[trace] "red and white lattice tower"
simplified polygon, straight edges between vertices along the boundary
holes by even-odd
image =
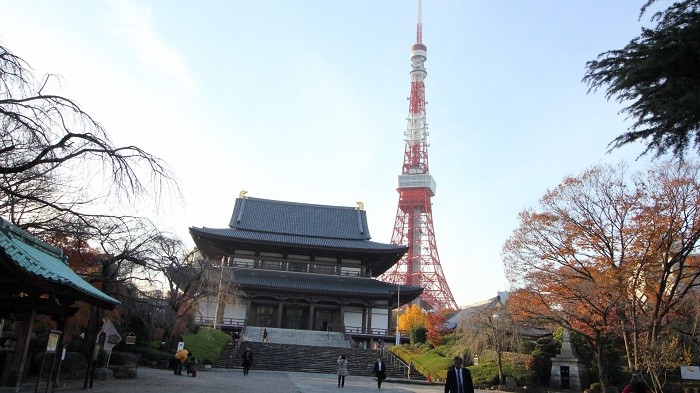
[[[405,135],[405,151],[401,174],[398,178],[399,203],[391,243],[408,245],[409,249],[402,259],[381,277],[382,280],[397,284],[423,286],[424,291],[420,298],[423,307],[435,309],[457,309],[456,303],[445,279],[440,262],[436,245],[433,223],[431,198],[435,195],[436,184],[433,177],[429,174],[425,90],[424,80],[427,75],[424,65],[427,58],[427,48],[422,42],[422,0],[418,4],[417,42],[411,47],[411,91],[409,101],[409,114],[407,128]]]

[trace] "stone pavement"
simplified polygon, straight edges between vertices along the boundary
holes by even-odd
[[[405,381],[396,382],[386,381],[382,384],[382,389],[378,391],[375,379],[369,376],[347,376],[344,388],[337,389],[337,376],[333,374],[325,374],[267,371],[251,369],[249,376],[243,376],[241,369],[221,370],[217,369],[199,372],[196,378],[185,376],[176,376],[169,370],[139,367],[137,380],[95,380],[92,391],[99,393],[186,393],[205,392],[209,393],[220,392],[289,393],[319,393],[324,392],[355,393],[376,391],[381,392],[414,393],[441,392],[445,390],[442,384],[409,383]],[[86,392],[82,388],[84,381],[61,381],[55,392]],[[34,392],[35,385],[28,380],[19,392]],[[44,392],[44,384],[38,390]]]

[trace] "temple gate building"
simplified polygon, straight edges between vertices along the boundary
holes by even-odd
[[[219,325],[226,330],[239,330],[246,326],[268,327],[302,330],[325,330],[345,333],[347,338],[358,344],[376,340],[394,340],[395,324],[391,317],[392,310],[419,297],[424,288],[416,286],[396,285],[375,279],[391,267],[405,254],[408,246],[371,242],[365,210],[359,201],[357,207],[344,207],[288,202],[246,197],[242,191],[240,197],[236,199],[234,210],[228,227],[219,229],[190,227],[190,233],[199,251],[207,260],[221,268],[224,285],[233,285],[241,295],[237,302],[222,303],[216,298],[211,298],[198,304],[196,322]]]

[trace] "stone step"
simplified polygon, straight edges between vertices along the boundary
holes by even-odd
[[[244,349],[249,346],[253,353],[253,364],[252,369],[294,371],[299,372],[322,373],[337,373],[337,360],[340,355],[345,355],[348,361],[348,370],[351,375],[358,375],[371,376],[377,352],[369,349],[344,348],[300,345],[243,341],[236,350],[229,346],[222,351],[217,367],[228,368],[241,368],[241,357]],[[394,367],[387,362],[387,378],[405,379],[404,371]],[[413,377],[417,380],[425,379],[415,371]]]

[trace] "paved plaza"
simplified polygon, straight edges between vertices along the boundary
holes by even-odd
[[[377,389],[376,380],[370,376],[357,376],[351,375],[346,378],[345,388],[337,389],[337,375],[331,374],[284,372],[251,370],[249,376],[243,376],[241,369],[223,370],[211,370],[199,372],[196,378],[185,376],[176,376],[169,370],[138,367],[138,379],[124,380],[95,380],[92,391],[102,393],[151,393],[240,392],[271,393],[310,393],[333,392],[352,393],[376,391],[410,393],[441,392],[445,390],[442,384],[426,384],[384,381],[381,391]],[[85,392],[82,381],[62,381],[55,392]],[[34,386],[29,381],[23,385],[21,392],[34,391]],[[41,385],[40,392],[45,391]]]

